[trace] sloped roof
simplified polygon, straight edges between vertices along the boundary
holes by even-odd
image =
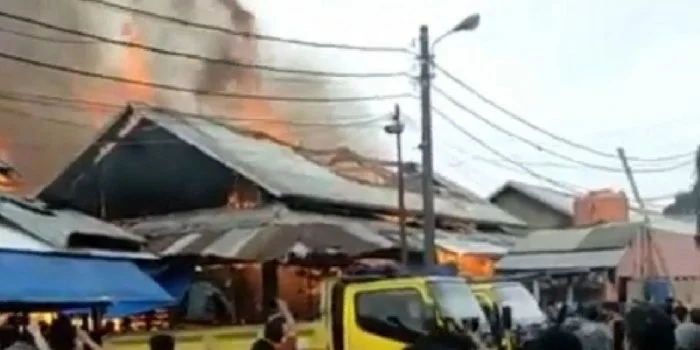
[[[237,211],[226,209],[215,209],[128,220],[121,223],[124,227],[146,238],[153,253],[165,256],[195,256],[250,260],[280,258],[300,244],[312,250],[337,249],[351,256],[400,246],[397,223],[375,220],[369,220],[330,215],[324,215],[290,210],[279,204],[265,208]],[[437,231],[436,245],[452,251],[488,254],[504,254],[506,249],[484,241],[470,240],[468,236]],[[414,251],[422,251],[422,236],[418,229],[407,228],[409,248]]]
[[[534,185],[516,181],[508,181],[492,194],[489,198],[492,203],[504,192],[510,190],[514,190],[539,202],[562,214],[569,216],[573,216],[573,208],[575,197],[570,194],[555,190],[547,187]]]
[[[57,210],[49,208],[41,201],[22,198],[0,193],[0,250],[65,253],[106,257],[135,258],[152,258],[152,255],[138,251],[122,251],[118,250],[110,251],[103,248],[71,247],[69,240],[75,235],[91,236],[98,238],[108,238],[115,241],[128,242],[135,246],[141,246],[145,240],[118,227],[72,210]]]
[[[613,250],[549,253],[535,254],[507,255],[497,263],[496,268],[501,271],[511,271],[515,272],[520,271],[547,270],[567,270],[586,269],[609,268],[615,267],[621,260],[625,253],[625,249],[613,249]]]
[[[72,210],[58,210],[47,207],[43,202],[5,195],[0,197],[0,216],[55,247],[68,247],[68,241],[71,235],[78,234],[90,235],[138,243],[143,243],[143,239],[116,226]]]
[[[274,196],[280,198],[304,198],[321,202],[380,210],[397,210],[397,189],[365,184],[347,179],[337,174],[328,168],[311,161],[288,146],[264,136],[241,132],[212,118],[182,114],[171,110],[159,109],[140,105],[131,107],[116,119],[105,131],[101,137],[120,138],[121,129],[131,120],[142,118],[149,120],[200,151],[207,156],[217,161],[251,180]],[[435,203],[436,213],[441,216],[483,222],[516,225],[525,225],[522,221],[490,205],[440,198],[436,198]],[[54,183],[70,183],[70,178],[75,178],[101,154],[97,151],[98,145],[93,145],[74,161],[45,191],[50,190]],[[406,193],[406,210],[419,213],[422,209],[422,200],[420,194]]]

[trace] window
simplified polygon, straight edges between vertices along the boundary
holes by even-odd
[[[430,288],[431,292],[438,306],[442,316],[451,318],[459,324],[474,318],[479,318],[480,327],[484,332],[488,331],[488,323],[485,315],[478,301],[472,292],[466,281],[458,281],[448,281],[430,282]]]
[[[503,283],[496,285],[496,290],[502,302],[503,306],[507,306],[511,307],[513,319],[518,323],[527,324],[544,322],[546,318],[533,296],[527,290],[521,283]]]
[[[358,293],[355,300],[356,308],[356,322],[365,331],[384,337],[410,343],[418,337],[418,332],[424,328],[426,315],[424,301],[419,292],[414,289],[407,288],[403,289],[387,290]]]

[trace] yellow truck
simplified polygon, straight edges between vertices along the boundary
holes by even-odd
[[[297,325],[297,349],[340,350],[369,349],[402,350],[431,331],[428,325],[447,324],[463,325],[459,332],[467,325],[476,333],[488,339],[490,331],[488,322],[468,283],[462,277],[424,276],[358,276],[353,277],[328,279],[322,283],[320,318],[316,321]],[[248,349],[261,332],[261,325],[195,329],[171,332],[176,338],[178,350],[215,350]],[[105,340],[108,348],[114,350],[147,350],[150,334],[116,336]]]

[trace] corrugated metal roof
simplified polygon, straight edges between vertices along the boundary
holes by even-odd
[[[595,250],[613,249],[626,247],[636,236],[643,226],[641,220],[628,223],[608,223],[582,228],[550,229],[533,231],[527,237],[522,239],[510,250],[513,253]],[[651,215],[650,219],[653,233],[665,232],[683,235],[694,235],[696,227],[692,224],[657,215]]]
[[[233,211],[226,209],[215,209],[128,221],[122,224],[131,230],[148,238],[150,247],[154,253],[166,256],[186,255],[203,256],[237,259],[260,259],[279,258],[285,255],[296,245],[300,243],[313,250],[338,249],[351,255],[398,247],[400,241],[397,224],[390,222],[291,211],[281,206],[273,206],[268,208],[240,211]],[[451,234],[439,230],[436,234],[436,245],[454,251],[493,254],[505,254],[505,248],[486,242],[469,239],[468,235]],[[422,236],[419,230],[412,228],[407,228],[409,248],[414,251],[422,250]]]
[[[549,229],[533,231],[526,237],[518,241],[515,246],[511,249],[511,253],[542,252],[565,251],[572,251],[578,249],[581,244],[595,229],[595,227],[587,227],[583,228],[561,229]]]
[[[68,241],[72,234],[81,234],[105,237],[139,244],[145,242],[142,238],[128,232],[116,226],[72,210],[56,210],[47,208],[43,202],[4,195],[0,199],[0,216],[32,235],[56,248],[68,248]]]
[[[573,215],[573,208],[575,197],[570,194],[558,191],[547,187],[534,185],[516,181],[508,181],[490,196],[491,201],[492,200],[506,190],[510,188],[536,200],[565,215]]]
[[[544,253],[523,254],[507,255],[497,263],[496,270],[503,271],[514,271],[547,270],[570,269],[583,269],[610,268],[615,267],[623,257],[625,249],[614,249],[616,250],[568,252]]]
[[[0,249],[7,250],[29,251],[34,252],[50,252],[54,250],[49,244],[31,237],[21,231],[11,227],[0,224]]]
[[[369,185],[354,182],[342,177],[325,167],[310,161],[290,148],[266,138],[258,138],[233,131],[230,127],[204,118],[188,117],[168,111],[143,108],[138,108],[137,114],[151,120],[209,156],[252,180],[272,194],[278,196],[294,196],[310,198],[332,203],[351,205],[358,205],[370,208],[395,210],[397,205],[396,189]],[[483,222],[516,225],[525,225],[522,221],[489,204],[452,200],[444,198],[435,198],[435,211],[440,215]],[[422,209],[422,200],[420,194],[406,193],[406,210],[420,212]]]

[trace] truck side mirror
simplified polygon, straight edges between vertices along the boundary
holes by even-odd
[[[504,306],[502,309],[502,320],[503,328],[509,330],[511,330],[513,326],[512,311],[511,307],[509,306]]]

